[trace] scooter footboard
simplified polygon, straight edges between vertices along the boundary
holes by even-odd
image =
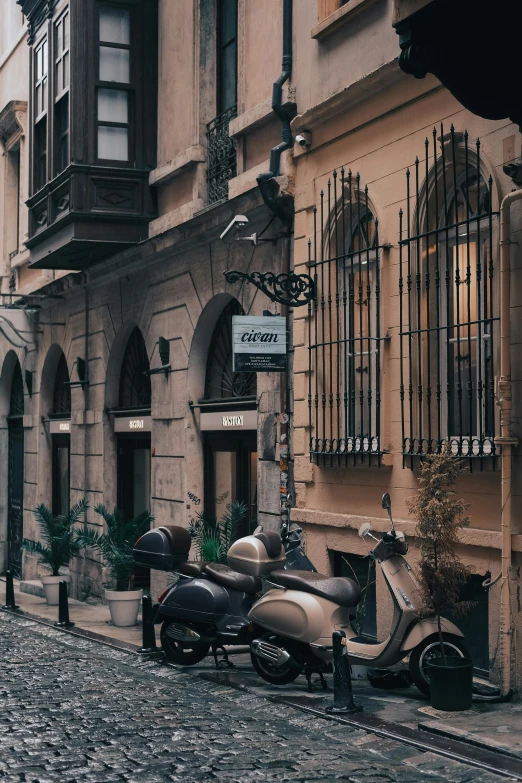
[[[438,632],[437,618],[432,617],[425,618],[417,622],[403,640],[400,649],[403,652],[408,652],[416,647],[426,638]],[[451,634],[463,638],[464,635],[457,626],[445,618],[441,618],[441,628],[444,633]]]

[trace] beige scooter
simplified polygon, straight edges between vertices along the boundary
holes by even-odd
[[[284,570],[278,562],[277,535],[265,533],[262,537],[274,542],[270,552],[255,535],[241,539],[234,543],[228,553],[228,563],[234,570],[254,576],[264,576],[268,590],[252,607],[248,615],[261,634],[250,644],[253,667],[265,681],[274,684],[289,683],[304,671],[310,684],[310,674],[330,671],[333,657],[332,632],[342,629],[346,635],[350,663],[374,667],[391,667],[409,655],[410,678],[424,694],[429,695],[428,661],[440,656],[436,617],[419,617],[422,603],[417,582],[410,566],[404,558],[408,548],[404,533],[395,530],[391,512],[390,498],[387,492],[382,498],[382,507],[388,511],[392,531],[383,533],[381,539],[371,535],[369,523],[362,524],[358,534],[363,538],[369,537],[378,543],[368,553],[380,566],[393,602],[393,614],[390,633],[384,641],[375,643],[357,635],[350,624],[350,611],[359,603],[361,596],[359,587],[353,580],[343,577],[330,577],[313,572]],[[469,657],[462,640],[464,634],[444,617],[441,621],[447,655]]]

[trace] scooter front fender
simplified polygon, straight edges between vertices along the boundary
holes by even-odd
[[[437,618],[429,617],[421,620],[415,624],[407,634],[403,640],[400,649],[403,652],[408,652],[416,647],[426,638],[438,632]],[[443,632],[464,638],[464,635],[457,626],[445,618],[441,618],[441,628]]]

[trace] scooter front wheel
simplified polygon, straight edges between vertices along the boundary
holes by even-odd
[[[292,682],[298,677],[301,672],[301,667],[290,660],[283,664],[277,664],[263,658],[259,657],[251,651],[251,658],[252,664],[258,675],[267,682],[274,685],[284,685]]]
[[[430,696],[429,674],[428,665],[429,661],[439,660],[442,657],[440,647],[440,643],[438,634],[433,634],[426,638],[415,648],[410,652],[409,667],[409,672],[412,681],[423,694],[428,697]],[[443,633],[443,641],[445,655],[451,657],[459,657],[470,658],[469,654],[461,638],[452,634]]]
[[[167,619],[162,625],[160,635],[162,648],[168,661],[181,666],[191,666],[197,664],[207,656],[210,648],[210,644],[206,642],[197,642],[183,643],[176,640],[169,636],[167,632],[168,628],[172,621]]]

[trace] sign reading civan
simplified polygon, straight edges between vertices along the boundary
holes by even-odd
[[[285,317],[269,316],[264,317],[246,316],[233,316],[232,323],[233,347],[233,371],[238,372],[286,371],[287,364],[286,321]]]

